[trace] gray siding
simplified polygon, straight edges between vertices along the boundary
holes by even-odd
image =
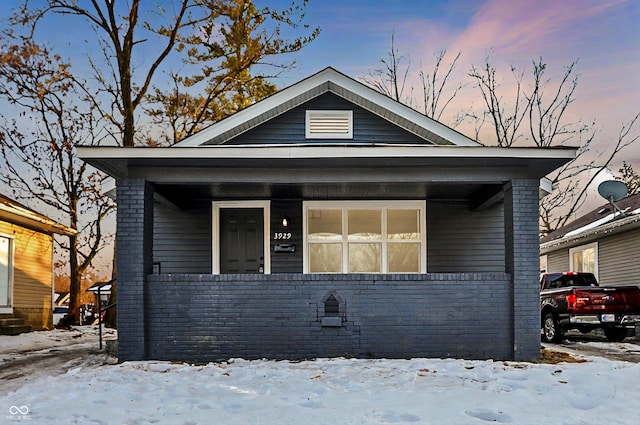
[[[353,110],[353,139],[349,140],[350,143],[375,143],[412,144],[429,143],[423,139],[356,105],[332,93],[327,93],[313,99],[306,103],[280,115],[261,125],[244,133],[225,143],[226,144],[271,144],[294,143],[345,143],[344,139],[339,140],[323,139],[305,139],[305,110]]]
[[[640,229],[633,230],[617,234],[598,240],[598,279],[601,284],[608,285],[640,285]],[[590,241],[584,243],[564,248],[548,253],[548,271],[570,271],[569,249],[594,242]]]
[[[634,229],[634,230],[618,234],[601,240],[598,245],[599,267],[599,279],[601,283],[615,285],[640,284],[640,229]]]
[[[558,272],[569,271],[569,262],[568,249],[551,252],[547,254],[547,272]]]
[[[211,230],[212,220],[210,207],[198,210],[192,210],[186,211],[171,207],[161,203],[154,202],[154,232],[153,259],[154,263],[160,263],[161,273],[211,273],[212,267],[212,237]]]
[[[427,264],[428,272],[438,273],[461,272],[504,272],[505,268],[504,210],[503,204],[499,204],[489,209],[481,211],[471,211],[468,207],[466,202],[436,201],[429,200],[427,204]]]
[[[149,276],[147,317],[150,359],[208,362],[237,357],[247,358],[298,359],[337,356],[399,358],[422,357],[454,357],[508,359],[512,357],[511,322],[512,306],[505,302],[510,292],[510,276],[504,273],[475,274],[380,275],[314,275],[292,274],[264,275],[168,275]],[[342,302],[337,326],[323,327],[324,302],[330,293]],[[486,314],[488,304],[492,314]]]

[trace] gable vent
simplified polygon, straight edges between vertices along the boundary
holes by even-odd
[[[328,139],[332,138],[343,139],[351,139],[353,136],[353,111],[349,110],[306,110],[306,128],[305,135],[307,139]]]

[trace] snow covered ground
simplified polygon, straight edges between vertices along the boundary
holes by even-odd
[[[513,362],[442,359],[384,360],[323,359],[302,362],[233,360],[225,363],[194,365],[147,361],[108,365],[86,362],[57,376],[40,376],[11,392],[0,391],[0,423],[69,424],[279,424],[312,425],[326,424],[475,424],[498,423],[529,424],[637,424],[640,416],[640,364],[609,360],[598,357],[585,357],[586,363],[537,364]],[[0,337],[0,360],[14,351],[21,337]],[[65,340],[64,334],[54,338]]]

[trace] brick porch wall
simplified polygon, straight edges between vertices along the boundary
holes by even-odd
[[[451,357],[509,359],[513,356],[511,306],[508,302],[511,283],[510,275],[499,273],[458,273],[452,274],[400,275],[314,275],[292,274],[258,275],[147,275],[145,316],[148,357],[152,359],[206,362],[238,357],[248,358],[298,359],[335,356],[404,358],[415,357]],[[340,302],[339,326],[323,326],[324,301],[332,293]]]

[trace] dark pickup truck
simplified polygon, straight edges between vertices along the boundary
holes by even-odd
[[[566,330],[575,329],[585,333],[600,327],[609,341],[621,341],[627,336],[633,335],[635,331],[635,323],[640,322],[640,286],[599,286],[594,275],[590,273],[574,272],[541,274],[540,298],[542,339],[547,342],[560,342]]]

